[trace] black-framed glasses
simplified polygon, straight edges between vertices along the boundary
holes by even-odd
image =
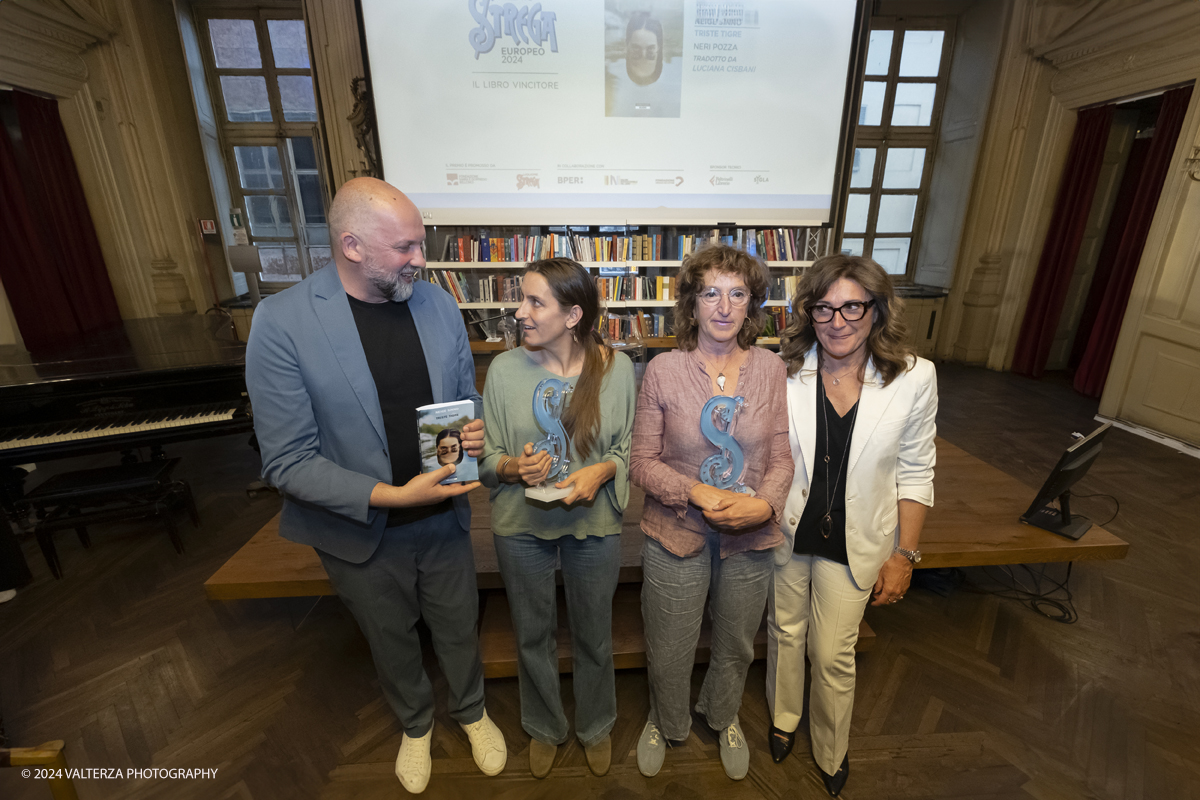
[[[865,301],[857,301],[844,304],[836,308],[826,304],[818,304],[810,306],[806,309],[810,317],[814,323],[827,323],[832,321],[835,314],[840,313],[845,322],[852,322],[861,320],[869,309],[875,304],[875,299]]]

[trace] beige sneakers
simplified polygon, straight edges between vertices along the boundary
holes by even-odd
[[[480,720],[469,725],[461,725],[471,742],[473,757],[479,769],[485,776],[494,776],[500,773],[506,765],[507,751],[503,734],[484,712]]]
[[[428,784],[431,772],[431,764],[430,749],[432,737],[432,724],[430,729],[424,736],[417,738],[409,737],[406,733],[403,737],[395,763],[395,773],[402,785],[409,793],[418,794],[424,791]]]

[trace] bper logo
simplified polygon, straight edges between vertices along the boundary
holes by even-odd
[[[555,26],[556,13],[543,10],[540,3],[518,8],[511,2],[499,3],[492,0],[468,0],[469,11],[478,25],[470,30],[468,37],[477,59],[481,53],[490,53],[497,39],[505,35],[511,38],[515,44],[542,45],[549,40],[551,52],[558,53]]]

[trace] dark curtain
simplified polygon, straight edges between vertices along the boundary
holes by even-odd
[[[0,230],[3,234],[5,252],[0,261],[0,274],[26,348],[36,353],[91,332],[121,324],[120,316],[75,165],[55,101],[17,91],[0,93],[0,111],[4,124],[0,133]]]
[[[1036,378],[1041,377],[1055,336],[1091,207],[1111,124],[1114,106],[1108,105],[1080,112],[1062,177],[1051,221],[1019,336],[1012,368],[1014,372]]]
[[[1082,360],[1099,312],[1100,306],[1112,276],[1112,271],[1123,235],[1134,207],[1133,203],[1141,179],[1152,138],[1143,138],[1133,140],[1102,245],[1072,346],[1068,367],[1072,371],[1077,370]]]
[[[1131,206],[1098,307],[1087,345],[1074,378],[1075,390],[1091,397],[1099,397],[1105,384],[1123,318],[1142,253],[1192,93],[1192,87],[1183,87],[1165,93]]]

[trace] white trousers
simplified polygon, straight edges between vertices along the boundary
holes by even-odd
[[[805,664],[806,653],[812,669],[809,723],[813,757],[820,768],[830,775],[837,771],[847,751],[854,697],[855,651],[860,622],[873,587],[858,588],[847,566],[823,558],[797,554],[784,566],[776,566],[769,602],[766,694],[775,727],[787,732],[797,729],[804,708]]]

